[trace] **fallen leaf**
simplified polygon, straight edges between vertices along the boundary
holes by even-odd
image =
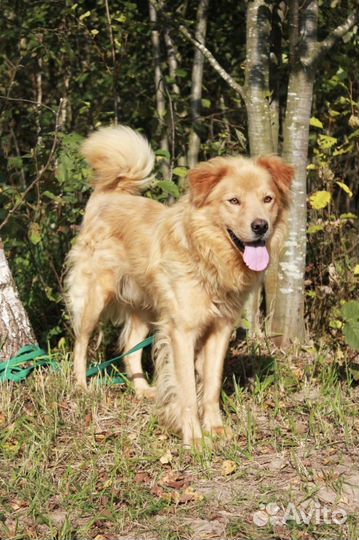
[[[28,504],[26,502],[22,501],[19,499],[14,499],[10,504],[10,505],[14,512],[20,509],[28,506]]]
[[[161,456],[160,460],[159,460],[161,464],[168,464],[172,462],[173,456],[170,450],[167,450],[165,454]]]
[[[172,499],[172,494],[168,493],[165,492],[160,486],[156,485],[151,488],[150,493],[155,496],[159,498],[164,500],[171,501]]]
[[[169,481],[166,485],[166,486],[177,490],[182,488],[185,484],[185,479],[181,479],[179,480],[173,481]]]
[[[197,492],[190,486],[186,488],[182,494],[180,494],[178,502],[183,504],[184,503],[191,502],[195,501],[196,502],[203,500],[203,495]]]
[[[236,471],[237,467],[237,465],[234,461],[230,460],[224,460],[222,464],[221,470],[222,474],[226,475],[227,476],[232,474]]]
[[[163,476],[161,480],[161,484],[165,485],[167,487],[178,490],[188,485],[190,481],[190,477],[179,474],[180,473],[170,471],[169,473]]]
[[[147,484],[151,481],[151,477],[148,472],[144,471],[138,471],[135,476],[135,481],[137,484],[141,484],[142,483]]]

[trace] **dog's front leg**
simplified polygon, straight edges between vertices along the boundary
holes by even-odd
[[[179,405],[180,410],[178,412],[182,433],[184,446],[199,445],[202,438],[202,435],[198,412],[194,364],[194,351],[195,337],[194,332],[183,330],[178,328],[171,331],[171,342],[173,354],[174,367],[177,386]]]
[[[202,420],[203,426],[206,431],[215,435],[230,435],[229,429],[227,433],[224,430],[219,401],[222,383],[223,365],[233,326],[231,322],[221,320],[216,322],[203,347],[201,354],[202,367],[200,375],[203,387],[202,402],[203,417]]]

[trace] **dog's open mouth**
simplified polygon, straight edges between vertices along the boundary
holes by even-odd
[[[227,231],[232,242],[239,250],[242,253],[244,262],[251,270],[256,271],[262,271],[266,269],[269,263],[269,254],[265,244],[265,240],[259,240],[252,242],[247,243],[238,238],[231,229],[227,228]]]

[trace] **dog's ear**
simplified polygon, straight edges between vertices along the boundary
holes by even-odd
[[[284,162],[280,157],[274,156],[269,156],[265,157],[261,157],[256,160],[256,164],[266,169],[271,175],[274,182],[279,190],[284,202],[288,204],[290,191],[291,186],[294,175],[294,168],[290,165]]]
[[[190,188],[191,201],[195,206],[200,207],[204,204],[209,194],[222,178],[226,174],[228,166],[223,158],[217,157],[206,162],[202,162],[189,171],[188,177]]]

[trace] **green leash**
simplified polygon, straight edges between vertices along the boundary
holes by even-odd
[[[34,369],[41,367],[52,367],[55,371],[59,370],[59,363],[55,360],[50,358],[43,349],[35,345],[28,345],[21,348],[19,352],[12,358],[4,362],[0,362],[0,382],[10,381],[15,382],[19,382],[24,380],[31,374]],[[138,351],[146,347],[154,342],[154,335],[148,337],[126,352],[118,356],[105,361],[98,365],[90,367],[86,372],[87,377],[92,377],[106,370],[109,366]],[[117,376],[109,378],[113,384],[124,384],[126,380],[124,375],[120,374]],[[31,363],[25,367],[22,365]]]
[[[42,366],[50,366],[57,371],[58,367],[58,363],[50,358],[43,349],[35,345],[28,345],[21,348],[19,352],[12,358],[7,361],[0,363],[0,382],[10,381],[15,382],[19,382],[27,378],[32,372],[35,369]],[[32,365],[25,367],[19,367],[30,362],[33,361]]]

